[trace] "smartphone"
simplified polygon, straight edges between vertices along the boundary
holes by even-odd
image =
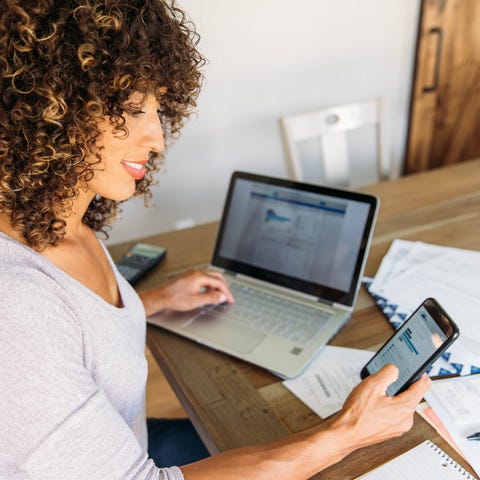
[[[165,258],[167,251],[165,248],[159,246],[140,243],[138,243],[133,246],[123,258],[117,263],[117,267],[120,272],[129,283],[133,284]]]
[[[387,395],[392,396],[404,391],[408,386],[419,378],[446,349],[455,341],[459,334],[459,330],[457,326],[437,301],[433,298],[429,298],[424,301],[363,368],[360,375],[362,379],[378,371],[387,363],[393,363],[399,370],[399,378],[387,388]]]

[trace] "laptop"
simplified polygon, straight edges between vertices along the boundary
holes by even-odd
[[[188,312],[162,312],[148,318],[149,322],[218,350],[265,368],[285,378],[297,376],[322,348],[350,318],[359,289],[376,218],[379,201],[374,196],[357,192],[237,171],[232,175],[210,267],[220,270],[228,281],[235,300],[234,304],[211,305]]]

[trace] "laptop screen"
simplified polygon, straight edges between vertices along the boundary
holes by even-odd
[[[225,206],[212,262],[216,266],[316,296],[326,301],[352,306],[355,298],[364,264],[376,212],[377,199],[371,195],[239,172],[235,172],[232,178]]]

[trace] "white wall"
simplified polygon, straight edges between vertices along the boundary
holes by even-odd
[[[400,171],[405,147],[409,102],[420,0],[262,0],[243,0],[239,2],[224,0],[182,0],[181,4],[189,14],[201,36],[200,50],[210,60],[205,70],[206,82],[199,99],[198,115],[190,119],[177,143],[167,154],[165,173],[159,175],[159,183],[154,190],[154,207],[144,208],[142,199],[134,199],[124,205],[122,217],[111,230],[109,244],[174,229],[176,221],[190,217],[197,225],[218,219],[221,213],[225,192],[231,172],[238,169],[279,176],[286,176],[277,122],[279,116],[311,109],[381,97],[386,100],[389,137],[389,151],[396,170]]]

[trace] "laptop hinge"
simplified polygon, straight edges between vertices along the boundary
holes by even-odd
[[[348,312],[352,312],[353,311],[353,307],[348,306],[334,302],[331,303],[332,307],[333,307],[337,309],[343,310]]]

